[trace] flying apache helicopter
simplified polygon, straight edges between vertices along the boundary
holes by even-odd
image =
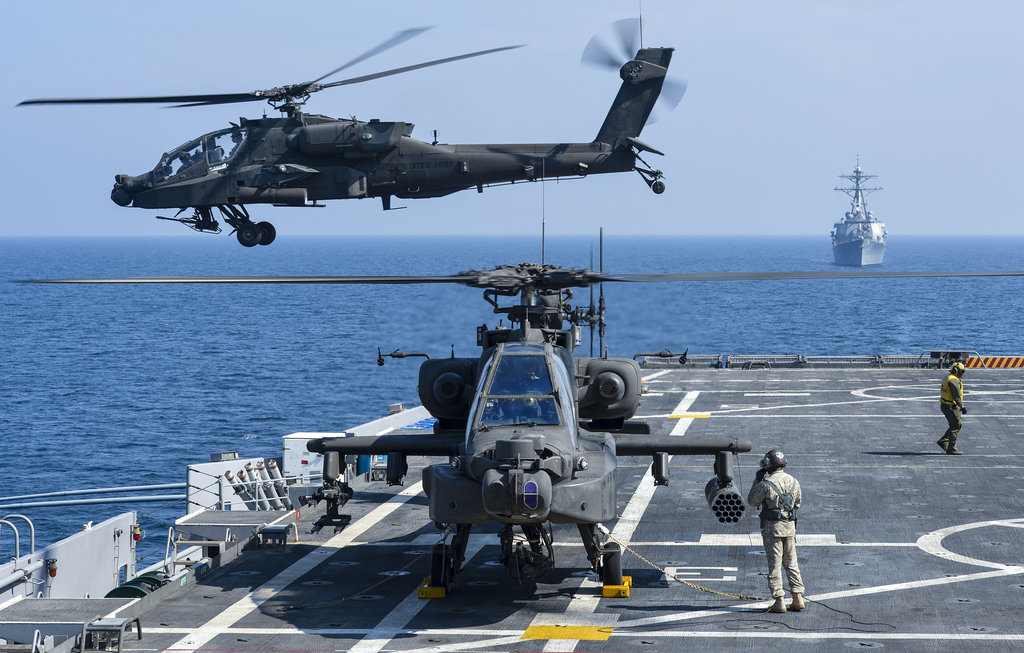
[[[600,41],[594,39],[584,52],[584,60],[617,67],[623,84],[592,143],[449,145],[412,139],[413,123],[331,118],[301,111],[312,93],[520,47],[508,46],[469,53],[332,82],[323,81],[347,68],[423,32],[426,28],[405,30],[349,62],[313,80],[250,92],[139,97],[41,99],[24,101],[19,105],[155,103],[184,108],[265,100],[283,116],[243,119],[226,127],[199,136],[161,155],[155,168],[139,175],[117,174],[110,198],[119,206],[152,209],[179,209],[173,217],[156,217],[180,222],[199,232],[221,232],[215,211],[232,229],[243,246],[268,245],[277,237],[273,224],[253,217],[247,207],[253,204],[302,207],[319,206],[322,200],[380,197],[384,211],[392,209],[392,198],[435,198],[472,188],[482,193],[485,186],[636,170],[655,193],[664,192],[663,173],[642,162],[640,151],[663,154],[637,139],[662,91],[673,48],[635,48],[638,21],[629,18],[616,24],[622,38],[624,55],[612,55]],[[669,82],[667,100],[678,104],[686,87]]]

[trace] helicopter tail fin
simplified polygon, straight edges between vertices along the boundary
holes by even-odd
[[[638,51],[636,57],[622,66],[619,72],[623,82],[594,142],[608,143],[614,147],[628,144],[627,139],[639,136],[661,92],[668,66],[672,56],[674,48],[645,48]]]

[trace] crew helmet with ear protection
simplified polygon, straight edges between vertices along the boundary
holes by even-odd
[[[950,369],[950,373],[961,375],[963,374],[966,368],[962,362],[957,362],[952,365]]]
[[[786,467],[787,463],[786,459],[782,451],[773,449],[768,451],[761,460],[759,464],[762,469],[767,469],[769,470]]]

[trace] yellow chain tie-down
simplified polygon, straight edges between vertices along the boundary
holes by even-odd
[[[624,551],[628,551],[649,566],[662,573],[667,577],[694,589],[705,592],[733,599],[758,601],[765,600],[759,597],[736,593],[732,593],[719,591],[696,584],[678,577],[674,574],[668,574],[666,570],[660,567],[656,564],[650,561],[633,549],[613,536],[611,532],[602,524],[596,524],[599,530],[612,540],[619,544]]]

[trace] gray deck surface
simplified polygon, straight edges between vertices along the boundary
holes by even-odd
[[[945,456],[934,443],[946,427],[937,405],[942,370],[900,369],[711,370],[674,368],[645,370],[647,394],[640,411],[657,432],[691,435],[735,435],[751,439],[755,451],[739,457],[739,489],[746,495],[761,453],[781,447],[804,490],[797,549],[810,603],[806,612],[767,614],[768,601],[741,600],[700,591],[667,578],[663,570],[717,591],[768,597],[757,518],[750,510],[739,524],[718,524],[705,503],[703,486],[712,475],[710,457],[671,459],[671,486],[653,488],[648,459],[620,459],[619,520],[606,525],[618,539],[657,568],[629,552],[623,555],[624,572],[634,579],[630,598],[604,598],[591,574],[575,527],[555,527],[557,566],[532,588],[520,587],[497,562],[496,527],[473,532],[466,563],[447,599],[419,600],[416,589],[429,573],[431,545],[440,540],[419,487],[419,469],[411,469],[404,487],[389,488],[383,483],[363,485],[343,511],[353,522],[341,533],[307,534],[315,513],[303,510],[300,543],[250,552],[142,616],[143,641],[127,637],[123,650],[304,651],[670,651],[699,648],[709,651],[837,651],[869,647],[903,651],[1024,651],[1024,372],[1011,370],[970,370],[965,378],[968,412],[959,443],[966,456]]]

